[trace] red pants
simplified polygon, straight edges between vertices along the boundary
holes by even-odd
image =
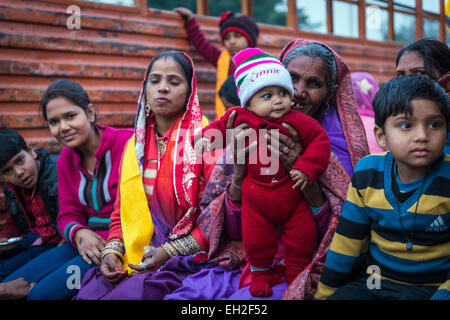
[[[310,210],[299,189],[291,189],[294,184],[290,177],[277,184],[269,184],[263,185],[255,181],[248,175],[244,180],[242,186],[242,221],[243,243],[247,259],[250,265],[257,268],[270,268],[277,250],[277,240],[281,231],[281,239],[285,246],[285,265],[302,269],[311,261],[316,246],[317,236],[316,226]]]

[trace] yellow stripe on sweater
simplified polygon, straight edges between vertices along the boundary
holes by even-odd
[[[408,260],[417,261],[427,261],[447,257],[450,251],[450,242],[443,243],[436,245],[431,246],[413,245],[413,251],[407,251],[405,243],[387,240],[379,235],[373,230],[371,233],[371,241],[377,245],[380,250],[390,255],[400,258]]]
[[[386,280],[397,283],[407,285],[418,286],[418,284],[416,283],[410,283],[397,280],[380,275],[379,278],[382,280]],[[427,287],[432,286],[436,286],[436,287],[440,285],[440,283],[421,283],[420,286],[425,286]]]
[[[319,281],[318,288],[314,297],[316,299],[321,300],[325,300],[334,293],[337,289],[337,288],[330,287],[326,285]]]
[[[440,285],[439,289],[447,289],[445,290],[450,291],[450,280],[445,281],[443,284]]]
[[[450,212],[450,201],[443,201],[441,200],[446,199],[441,196],[427,195],[422,195],[420,198],[418,207],[417,208],[417,213],[419,214],[438,215],[445,214]],[[407,211],[414,213],[416,210],[416,202]]]
[[[371,208],[376,209],[393,210],[393,208],[389,202],[386,198],[384,189],[377,189],[369,187],[368,187],[364,190],[360,191],[360,192],[365,194],[364,196],[365,202],[365,206]]]
[[[355,188],[351,184],[347,194],[347,200],[351,202],[359,207],[368,207],[378,209],[393,210],[393,208],[389,202],[386,198],[384,193],[384,189],[377,189],[369,187],[359,190],[359,192],[366,201],[364,202],[362,201],[360,196]]]
[[[361,199],[360,194],[359,196],[357,189],[352,185],[354,184],[350,183],[347,194],[347,201],[348,201],[354,204],[359,207],[364,207],[364,204]]]
[[[368,242],[368,238],[364,238],[363,240],[352,239],[336,233],[334,235],[329,249],[334,252],[348,256],[357,257],[361,255],[361,252],[364,252],[367,248]]]

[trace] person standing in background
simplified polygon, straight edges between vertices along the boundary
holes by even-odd
[[[190,10],[181,6],[172,10],[177,13],[184,19],[189,39],[203,57],[217,69],[216,78],[216,94],[215,103],[216,119],[220,118],[225,112],[225,108],[220,98],[218,93],[222,85],[229,76],[234,74],[236,67],[232,58],[238,52],[249,47],[256,47],[259,33],[259,29],[256,23],[251,17],[241,14],[235,14],[230,11],[224,12],[219,19],[220,36],[225,49],[222,50],[211,43],[207,40],[204,34],[200,29],[198,22]]]

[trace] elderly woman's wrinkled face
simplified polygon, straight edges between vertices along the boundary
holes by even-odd
[[[327,103],[329,99],[329,95],[327,95],[326,77],[327,69],[321,58],[314,58],[307,56],[299,56],[292,59],[287,66],[287,69],[291,75],[294,89],[294,97],[292,103],[292,107],[310,116],[316,115],[320,109],[323,103]]]
[[[146,99],[146,103],[149,104],[151,111],[158,117],[163,117],[169,119],[178,117],[185,111],[187,99],[187,94],[189,86],[182,69],[174,59],[170,57],[162,57],[152,65],[145,88]]]

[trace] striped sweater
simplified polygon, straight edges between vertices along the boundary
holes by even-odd
[[[96,153],[96,164],[93,174],[87,171],[78,152],[68,147],[64,147],[57,161],[58,177],[59,211],[57,219],[59,230],[66,240],[76,246],[73,240],[74,233],[81,228],[89,228],[106,239],[108,235],[108,229],[110,222],[110,215],[114,208],[118,182],[118,170],[124,146],[133,133],[133,129],[117,129],[97,124],[97,128],[102,137]]]
[[[381,278],[413,285],[439,285],[439,289],[433,298],[449,298],[450,282],[449,278],[450,262],[450,234],[449,230],[450,220],[450,155],[446,155],[429,171],[424,180],[423,187],[418,189],[403,203],[397,200],[392,186],[394,159],[391,153],[387,152],[368,156],[360,160],[355,169],[337,229],[327,254],[325,265],[315,297],[317,299],[325,299],[336,290],[351,280],[363,262],[380,267]],[[413,248],[410,252],[406,248],[407,242],[404,233],[410,238],[414,222]]]

